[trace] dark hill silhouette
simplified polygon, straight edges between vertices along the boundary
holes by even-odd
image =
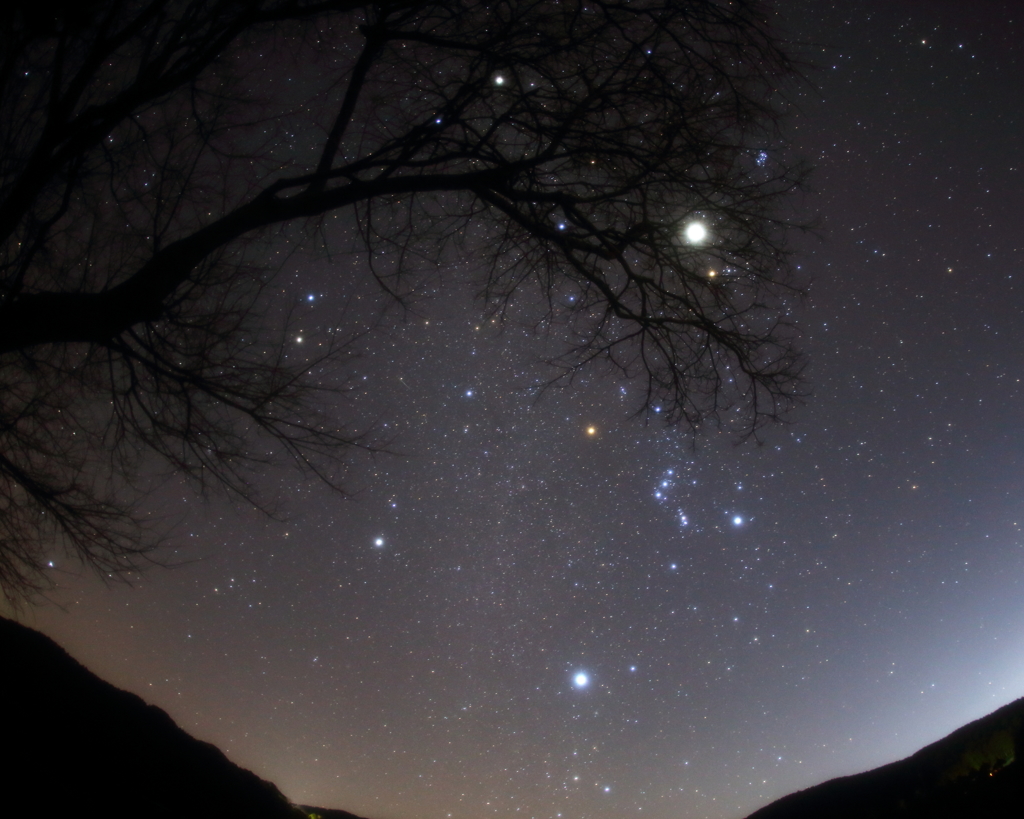
[[[5,761],[0,763],[0,817],[101,817],[113,819],[305,819],[307,811],[291,805],[275,786],[229,761],[218,748],[194,738],[178,727],[164,711],[99,679],[43,634],[0,616],[0,733]],[[327,819],[359,819],[344,812],[309,808]]]
[[[1024,815],[1024,701],[1023,697],[929,745],[907,758],[861,774],[834,779],[817,786],[789,795],[756,811],[748,819],[946,819],[1021,819]]]
[[[41,633],[0,616],[0,729],[5,759],[0,764],[0,817],[97,817],[117,819],[304,819],[314,813],[325,819],[360,819],[345,811],[291,805],[275,786],[229,761],[220,750],[187,734],[162,710],[99,679]],[[1020,699],[958,730],[901,761],[860,774],[839,778],[785,797],[753,813],[748,819],[1019,819],[1024,816],[1024,699]]]

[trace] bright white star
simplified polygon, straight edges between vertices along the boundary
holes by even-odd
[[[574,685],[578,688],[586,688],[589,684],[589,676],[584,672],[578,672],[573,679]]]

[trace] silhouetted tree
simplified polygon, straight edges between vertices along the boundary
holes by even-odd
[[[342,209],[366,253],[366,272],[395,294],[422,259],[467,259],[481,280],[484,306],[498,315],[527,284],[539,287],[548,309],[538,320],[560,322],[569,343],[554,375],[570,379],[583,366],[604,363],[647,385],[641,413],[657,405],[665,422],[691,427],[727,416],[751,433],[778,416],[795,395],[799,365],[786,315],[795,290],[787,262],[784,215],[801,173],[781,159],[777,129],[794,66],[773,35],[765,7],[746,0],[465,0],[366,3],[337,0],[82,0],[6,4],[0,15],[0,580],[8,596],[39,589],[52,548],[63,548],[106,573],[126,572],[148,548],[130,500],[141,463],[154,454],[200,485],[216,484],[254,500],[246,472],[253,463],[283,452],[332,483],[331,459],[357,440],[315,408],[322,378],[286,358],[274,307],[266,299],[274,242],[333,237],[323,215]],[[268,68],[292,82],[284,94],[258,85]],[[342,343],[323,351],[318,369],[345,349]]]

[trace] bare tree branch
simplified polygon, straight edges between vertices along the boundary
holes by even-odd
[[[104,572],[119,574],[139,564],[150,544],[131,508],[141,462],[155,456],[200,486],[219,486],[256,503],[249,470],[275,451],[336,486],[335,457],[362,441],[320,411],[322,386],[268,334],[265,294],[274,272],[257,258],[289,224],[313,224],[330,212],[346,211],[367,253],[367,270],[395,297],[421,267],[472,258],[487,311],[502,317],[528,286],[538,287],[546,304],[536,323],[559,327],[567,348],[554,361],[554,383],[570,383],[583,368],[605,367],[644,384],[638,410],[690,430],[724,420],[754,436],[798,398],[801,362],[787,315],[800,290],[789,266],[786,239],[804,169],[788,160],[781,132],[786,89],[800,73],[770,28],[770,9],[755,0],[472,0],[363,3],[338,0],[92,0],[79,4],[17,4],[0,12],[0,563],[0,584],[10,596],[42,587],[51,549],[63,548]],[[256,79],[269,63],[302,76],[294,94],[263,93]],[[315,367],[344,360],[342,333]]]

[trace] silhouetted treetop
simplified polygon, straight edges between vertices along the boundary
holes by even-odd
[[[147,547],[130,509],[139,460],[155,454],[200,485],[218,484],[255,502],[247,470],[275,449],[333,483],[333,458],[357,440],[313,398],[328,382],[287,359],[265,290],[273,275],[270,248],[290,223],[330,249],[338,231],[324,216],[339,213],[366,253],[366,271],[394,295],[433,262],[463,263],[477,278],[485,309],[499,316],[525,287],[543,295],[538,325],[551,323],[567,341],[552,377],[570,380],[583,366],[608,366],[644,385],[641,414],[657,405],[665,422],[691,428],[722,418],[751,434],[783,412],[797,393],[800,364],[787,316],[796,288],[785,244],[790,195],[803,171],[787,163],[779,125],[795,67],[772,31],[767,7],[742,0],[643,0],[366,3],[295,1],[87,2],[7,5],[0,18],[0,576],[8,594],[36,587],[55,544],[114,574],[128,569]],[[343,353],[341,342],[324,350],[318,369]]]

